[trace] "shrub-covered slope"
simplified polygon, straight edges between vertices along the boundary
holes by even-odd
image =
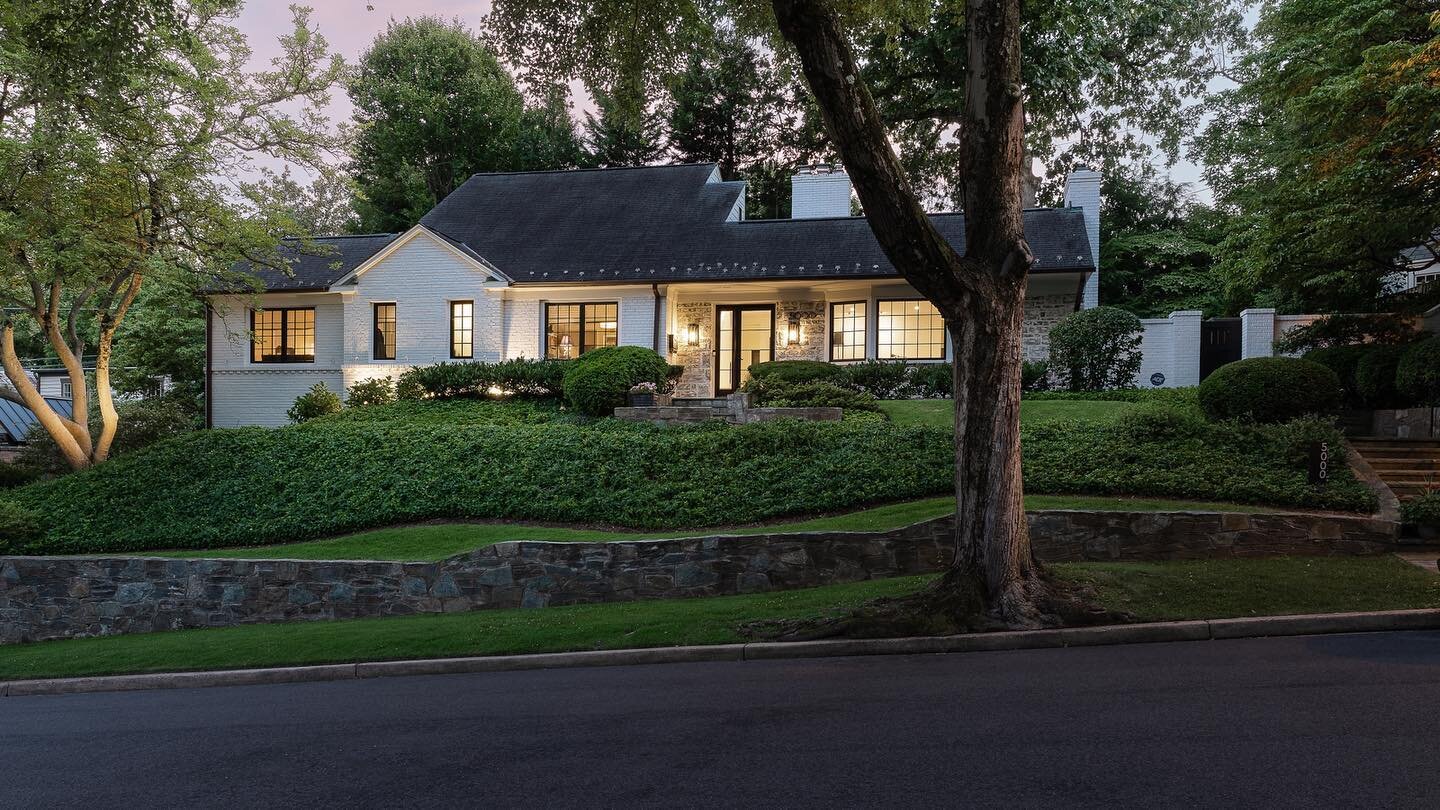
[[[951,432],[943,427],[898,425],[875,418],[833,423],[775,423],[664,428],[607,420],[573,424],[550,408],[476,403],[405,403],[349,412],[290,428],[205,431],[166,441],[79,474],[15,490],[14,499],[35,512],[42,537],[10,551],[85,553],[266,544],[322,537],[370,527],[441,518],[530,520],[661,530],[747,523],[790,515],[850,509],[868,504],[942,494],[951,489]],[[1339,437],[1319,423],[1250,427],[1206,423],[1191,412],[1150,406],[1135,414],[1104,422],[1055,422],[1022,427],[1026,491],[1039,494],[1120,494],[1364,511],[1373,508],[1373,495],[1342,470],[1323,491],[1306,484],[1305,455],[1308,440]]]

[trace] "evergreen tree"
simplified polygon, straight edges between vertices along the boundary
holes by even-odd
[[[584,127],[586,148],[591,165],[607,168],[648,165],[660,160],[666,152],[664,117],[658,111],[641,109],[637,112],[614,97],[598,92],[595,98],[600,115],[586,111]]]

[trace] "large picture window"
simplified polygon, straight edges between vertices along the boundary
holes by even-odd
[[[473,357],[473,301],[451,301],[450,306],[450,357],[456,359],[469,359]]]
[[[866,356],[866,301],[835,303],[831,304],[831,341],[830,360],[835,361],[863,360]]]
[[[545,310],[546,340],[545,357],[551,359],[572,359],[587,350],[618,345],[618,303],[578,303],[573,304],[546,304]]]
[[[315,359],[315,308],[284,308],[280,309],[251,310],[252,363],[313,363]]]
[[[376,303],[373,308],[374,335],[373,340],[373,358],[377,360],[396,360],[396,303]]]
[[[916,299],[877,301],[877,355],[879,359],[940,360],[945,358],[945,330],[943,320],[935,306],[928,301]]]

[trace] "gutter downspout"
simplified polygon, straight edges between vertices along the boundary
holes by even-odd
[[[668,352],[661,346],[662,318],[661,305],[662,297],[658,288],[658,283],[652,283],[653,305],[653,347],[657,354],[668,359]]]
[[[205,300],[205,307],[206,318],[205,325],[205,339],[206,343],[205,358],[205,381],[204,385],[205,407],[205,428],[213,428],[213,365],[212,352],[213,309],[209,300]]]

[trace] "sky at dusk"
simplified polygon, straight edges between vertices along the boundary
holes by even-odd
[[[382,33],[391,19],[429,15],[458,19],[474,30],[491,8],[491,0],[309,0],[314,24],[327,40],[332,50],[353,64],[378,34]],[[265,68],[279,52],[277,38],[289,30],[291,17],[289,6],[297,0],[248,0],[236,24],[246,36],[254,53],[254,68]],[[1187,162],[1182,162],[1171,169],[1171,177],[1177,181],[1194,184],[1195,197],[1208,202],[1209,194],[1200,181],[1199,168]],[[344,91],[337,88],[332,94],[332,103],[328,111],[331,122],[344,122],[350,117],[351,107]],[[577,114],[589,104],[582,92],[577,99]],[[1252,9],[1250,23],[1255,13]]]

